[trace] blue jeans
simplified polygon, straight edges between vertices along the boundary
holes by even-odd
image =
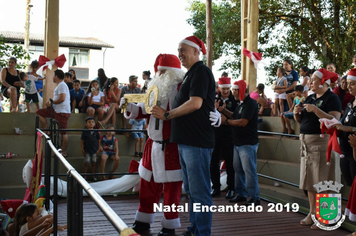
[[[237,194],[243,197],[247,197],[248,194],[251,199],[256,199],[256,200],[260,199],[259,194],[259,190],[257,172],[257,154],[258,144],[253,145],[234,146],[234,158],[233,162],[235,173],[235,185]]]
[[[193,212],[193,205],[198,203],[202,206],[206,205],[210,207],[212,204],[212,198],[210,192],[211,188],[210,175],[210,162],[213,148],[203,148],[190,146],[182,144],[178,144],[178,149],[179,153],[183,179],[184,189],[189,195],[190,207],[189,214],[191,225],[187,229],[195,235],[193,236],[211,235],[212,212]]]

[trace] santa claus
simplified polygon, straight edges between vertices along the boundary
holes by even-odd
[[[139,194],[140,205],[136,214],[135,221],[133,228],[136,232],[141,233],[149,230],[151,224],[154,220],[154,204],[157,204],[163,192],[163,202],[164,206],[178,206],[180,200],[182,185],[182,176],[177,145],[178,144],[169,142],[171,131],[171,120],[158,120],[145,112],[145,103],[140,104],[129,103],[125,114],[124,115],[126,119],[148,118],[148,139],[145,145],[143,156],[139,168],[139,173],[141,178]],[[179,89],[185,73],[181,70],[181,64],[179,60],[175,55],[167,54],[159,54],[154,65],[155,75],[148,85],[148,91],[152,85],[158,86],[158,100],[161,107],[167,111],[171,110],[171,105]],[[161,223],[164,228],[157,234],[161,236],[175,235],[175,229],[181,226],[178,212],[164,212],[164,216]],[[125,98],[121,98],[120,104],[126,103]],[[155,124],[159,121],[159,125]]]

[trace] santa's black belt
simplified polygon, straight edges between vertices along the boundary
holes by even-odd
[[[169,143],[170,140],[168,139],[169,140],[157,141],[153,141],[158,143],[161,144],[162,144],[162,151],[164,151],[166,143]]]

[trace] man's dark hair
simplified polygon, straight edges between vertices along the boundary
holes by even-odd
[[[55,76],[56,76],[61,80],[65,79],[64,78],[64,72],[61,70],[58,69],[54,71]]]
[[[95,119],[93,117],[89,116],[88,117],[87,116],[85,120],[86,124],[89,120],[94,120],[95,122]]]
[[[304,91],[304,87],[302,85],[298,85],[295,87],[295,91],[298,91],[303,92]]]
[[[72,82],[74,83],[72,84],[77,83],[81,84],[80,80],[77,79]]]
[[[72,74],[69,72],[65,72],[64,75],[66,77],[72,78]]]
[[[221,76],[223,77],[226,76],[227,78],[228,74],[228,73],[224,71]]]
[[[133,75],[132,74],[129,78],[129,81],[130,83],[134,80],[138,78],[137,76]]]
[[[22,80],[25,78],[26,74],[25,72],[20,72],[19,76],[21,81]]]

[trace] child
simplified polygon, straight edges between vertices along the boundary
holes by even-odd
[[[285,69],[283,67],[279,67],[277,70],[277,77],[274,89],[275,93],[275,99],[274,114],[278,115],[278,103],[279,105],[279,111],[282,112],[284,111],[284,102],[286,99],[286,92],[280,93],[279,94],[278,90],[284,89],[288,87],[286,77],[284,77],[285,73]]]
[[[143,153],[144,137],[143,132],[131,132],[133,137],[135,140],[135,151],[134,156],[137,157],[142,157]],[[146,120],[142,118],[140,119],[130,119],[129,122],[128,127],[129,129],[138,130],[146,129]],[[140,149],[138,153],[138,144],[140,145]]]
[[[30,111],[30,107],[29,103],[32,99],[33,104],[34,102],[38,111],[39,108],[39,102],[35,81],[45,79],[45,77],[41,78],[37,77],[33,75],[29,75],[23,72],[22,71],[19,75],[21,80],[24,85],[25,89],[25,101],[28,114]]]
[[[301,85],[297,85],[295,89],[295,95],[296,95],[293,101],[293,104],[289,111],[281,113],[281,119],[283,127],[283,133],[287,133],[288,130],[288,134],[294,134],[294,131],[291,126],[289,119],[293,119],[293,113],[294,107],[300,105],[304,102],[305,98],[303,95],[304,87]]]
[[[75,111],[75,109],[78,109],[80,113],[81,112],[83,103],[82,101],[85,95],[85,93],[84,89],[81,88],[80,81],[78,80],[74,80],[73,84],[73,88],[74,89],[70,90],[70,94],[72,113],[76,112]]]
[[[94,131],[93,129],[95,126],[95,121],[93,117],[87,117],[85,120],[85,125],[87,130],[89,131],[83,131],[81,137],[81,147],[82,153],[84,157],[84,162],[83,173],[87,173],[87,167],[90,162],[91,164],[91,173],[95,173],[96,160],[96,156],[99,152],[100,140],[100,136],[98,131]],[[97,181],[96,177],[94,175],[92,179],[92,180]]]
[[[36,204],[30,203],[25,203],[20,206],[17,210],[15,215],[13,224],[17,235],[21,236],[25,235],[36,235],[45,236],[49,235],[53,231],[53,227],[51,226],[53,222],[53,216],[51,215],[41,216],[38,208]],[[58,230],[62,231],[67,228],[67,224],[63,226],[58,226]]]
[[[120,159],[118,153],[119,153],[118,146],[118,141],[114,135],[116,131],[108,131],[106,134],[101,137],[101,143],[100,141],[101,146],[100,148],[102,152],[101,157],[101,173],[105,173],[105,169],[106,161],[109,157],[114,161],[113,166],[111,173],[115,172],[119,164]],[[107,129],[115,130],[115,126],[111,124],[109,124]],[[107,180],[107,179],[103,174],[102,180]],[[112,174],[111,176],[112,180],[114,177]]]
[[[69,90],[72,90],[73,89],[72,74],[68,72],[66,72],[64,76],[64,81],[67,85]]]

